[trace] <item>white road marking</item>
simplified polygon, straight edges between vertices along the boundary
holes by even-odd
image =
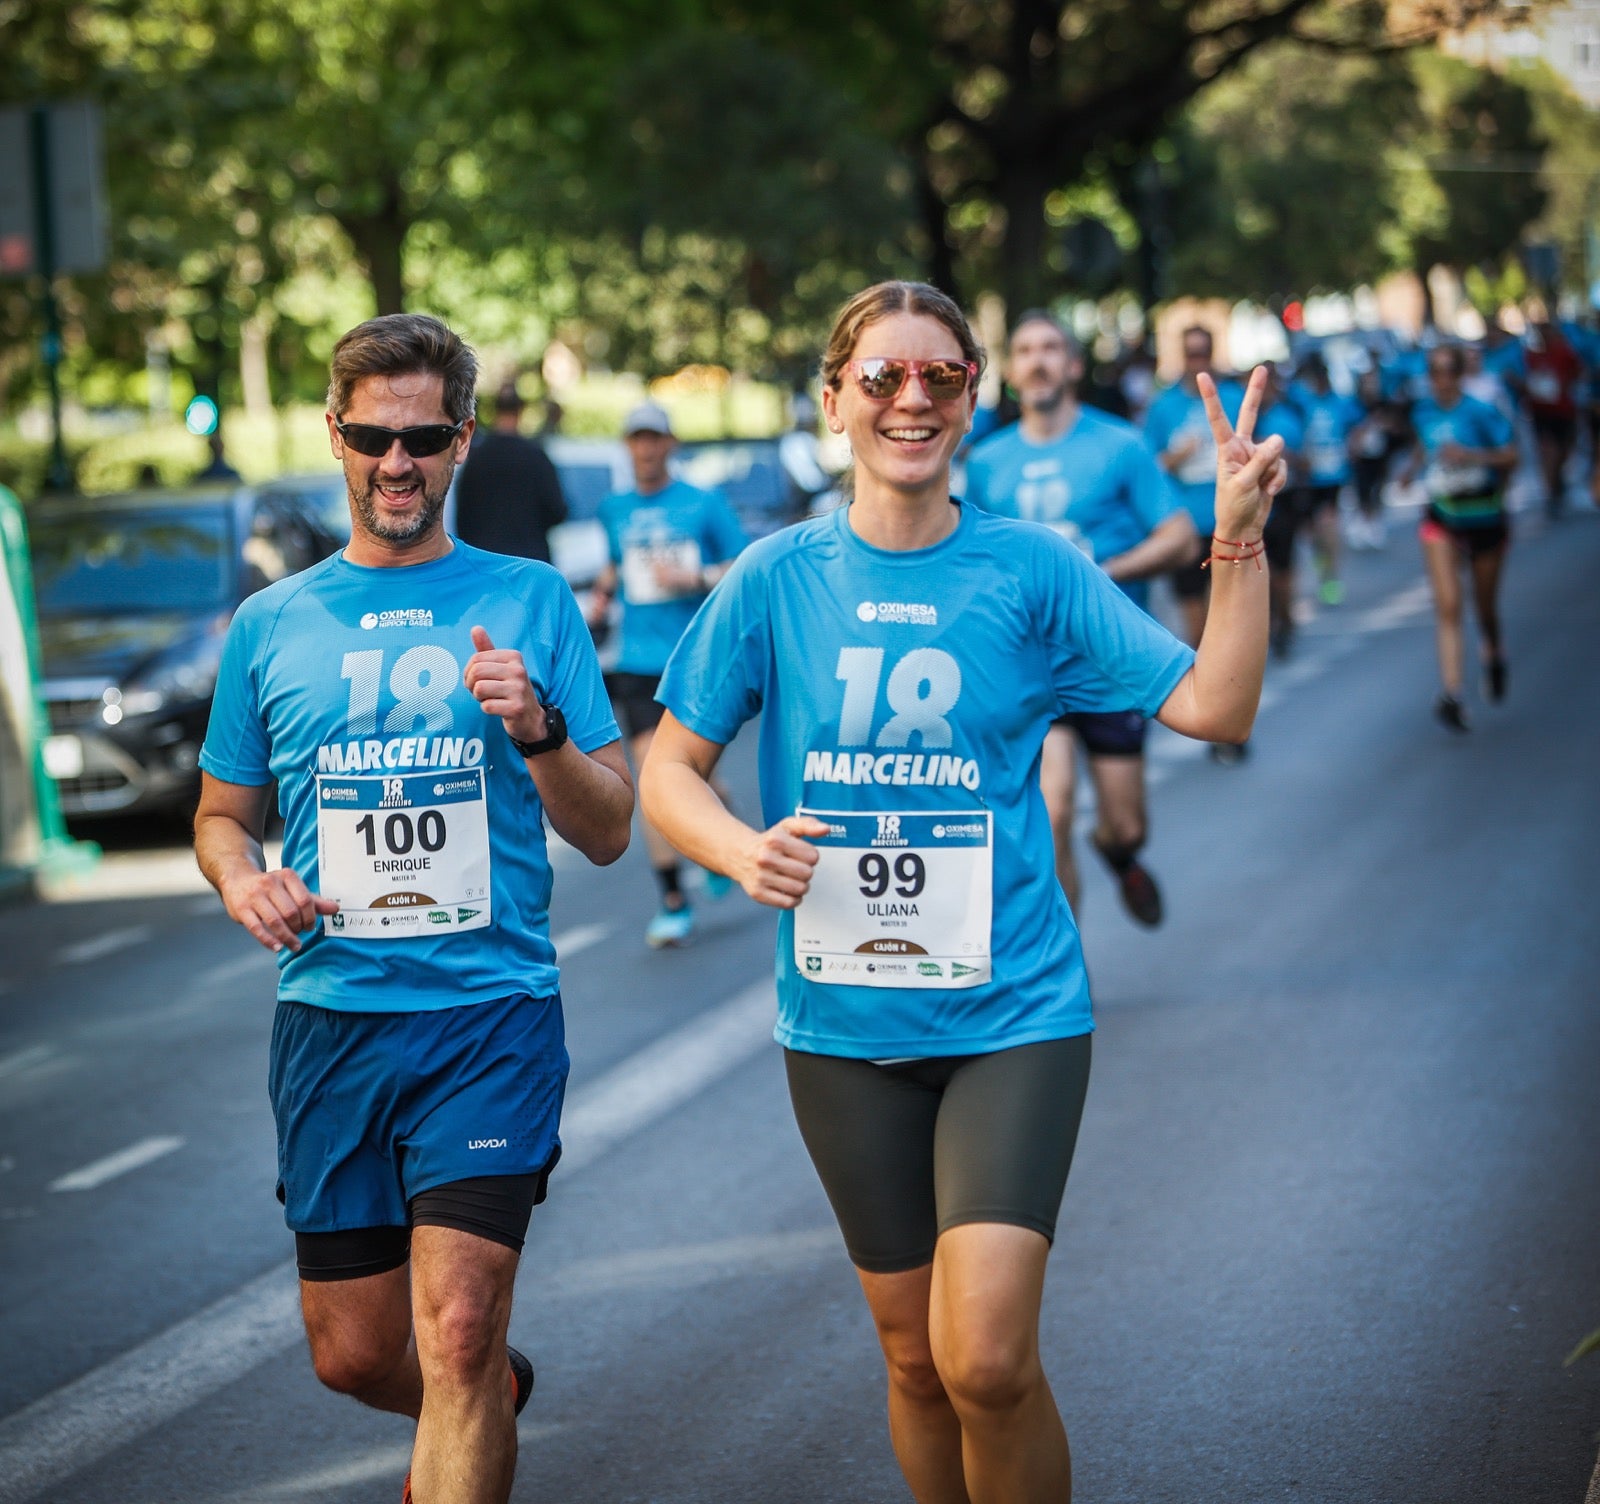
[[[91,1190],[167,1155],[182,1147],[185,1141],[182,1137],[154,1136],[139,1141],[122,1150],[94,1162],[53,1181],[48,1188],[52,1193]]]
[[[575,926],[552,937],[552,943],[556,951],[558,960],[563,962],[598,943],[608,935],[610,927],[598,924],[588,924]]]
[[[53,1047],[48,1045],[34,1045],[5,1056],[0,1056],[0,1081],[19,1075],[51,1060],[56,1053]]]
[[[829,1254],[844,1255],[842,1239],[836,1226],[782,1234],[745,1236],[705,1243],[624,1253],[552,1270],[549,1298],[574,1297],[592,1293],[611,1294],[625,1290],[691,1288],[742,1274],[768,1274],[806,1266]]]
[[[669,1113],[771,1041],[775,1006],[772,981],[764,979],[614,1067],[568,1106],[562,1116],[563,1169],[582,1167],[596,1159],[620,1141]]]
[[[292,1258],[221,1300],[0,1421],[0,1504],[19,1504],[33,1499],[302,1340],[296,1266]],[[562,1174],[570,1174],[595,1161],[625,1138],[654,1122],[754,1055],[770,1041],[775,1007],[771,980],[763,980],[636,1053],[571,1097],[564,1114]]]
[[[196,978],[196,985],[201,988],[213,988],[223,986],[254,974],[266,977],[276,974],[276,965],[270,952],[256,946],[252,939],[252,950],[245,954],[217,964]]]
[[[56,963],[66,965],[88,963],[145,941],[154,934],[150,925],[138,925],[107,932],[96,937],[67,946],[57,953]]]

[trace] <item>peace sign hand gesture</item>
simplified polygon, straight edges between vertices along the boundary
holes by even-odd
[[[1251,543],[1260,537],[1275,496],[1285,485],[1288,473],[1281,438],[1272,435],[1256,443],[1253,433],[1267,379],[1266,368],[1258,367],[1252,372],[1239,413],[1237,429],[1229,423],[1211,376],[1202,372],[1196,379],[1218,452],[1215,537],[1229,541]]]

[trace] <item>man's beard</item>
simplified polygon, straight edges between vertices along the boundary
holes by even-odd
[[[1053,387],[1045,388],[1042,392],[1037,389],[1030,391],[1026,400],[1026,405],[1036,411],[1047,413],[1055,413],[1069,397],[1072,387],[1071,381],[1064,380]]]
[[[360,485],[352,477],[347,483],[358,522],[367,534],[380,542],[404,546],[415,542],[433,529],[442,515],[454,468],[453,464],[436,480],[436,489],[430,489],[425,481],[422,488],[422,505],[410,520],[389,520],[381,516],[373,501],[374,484]]]

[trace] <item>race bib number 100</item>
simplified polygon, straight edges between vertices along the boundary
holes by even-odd
[[[374,777],[317,777],[319,891],[342,906],[323,921],[328,934],[354,939],[401,939],[480,928],[490,924],[490,862],[484,769]]]
[[[820,854],[809,889],[794,914],[795,965],[803,976],[820,983],[910,988],[965,988],[989,982],[993,876],[992,817],[988,811],[872,814],[799,810],[829,827],[828,835],[812,838]]]

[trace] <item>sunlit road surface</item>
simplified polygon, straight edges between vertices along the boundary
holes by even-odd
[[[1314,1500],[1354,1504],[1581,1504],[1600,1435],[1600,1356],[1565,1370],[1561,1359],[1600,1319],[1600,925],[1600,675],[1600,518],[1520,535],[1506,577],[1512,694],[1456,739],[1431,722],[1432,633],[1414,538],[1397,529],[1384,553],[1350,558],[1348,604],[1307,622],[1292,660],[1274,664],[1250,762],[1225,770],[1163,732],[1152,740],[1153,868],[1165,888],[1169,920],[1153,934],[1130,923],[1089,855],[1082,917],[1100,1021],[1090,1104],[1046,1292],[1045,1361],[1073,1437],[1079,1504]],[[264,1085],[273,967],[223,916],[178,846],[151,831],[118,839],[97,871],[41,903],[0,914],[0,1502],[397,1501],[409,1427],[318,1389],[300,1335]],[[654,897],[638,843],[621,866],[599,873],[559,851],[556,914],[574,1063],[563,1165],[533,1225],[512,1330],[539,1366],[514,1498],[569,1504],[907,1500],[884,1435],[882,1370],[860,1295],[792,1124],[770,1029],[771,920],[738,895],[704,906],[694,947],[653,954],[641,942]],[[742,741],[728,755],[736,794],[752,809],[752,750]]]

